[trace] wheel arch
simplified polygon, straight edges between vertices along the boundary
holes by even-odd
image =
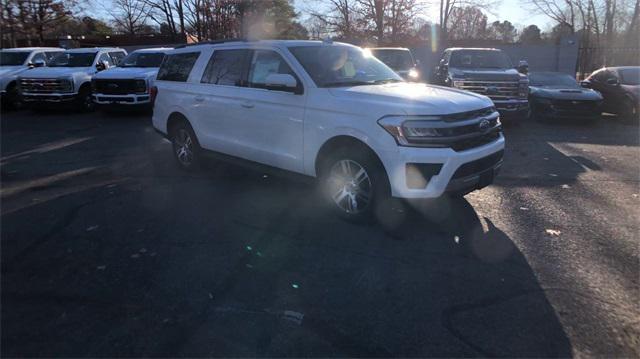
[[[314,165],[315,175],[318,176],[320,172],[322,161],[334,151],[340,148],[351,148],[364,150],[371,155],[373,159],[377,161],[382,168],[386,168],[378,155],[367,143],[356,137],[349,135],[342,135],[337,135],[326,140],[319,149],[315,158]]]

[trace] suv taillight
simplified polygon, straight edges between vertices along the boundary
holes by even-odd
[[[150,89],[150,100],[152,107],[154,106],[156,98],[158,93],[158,89],[156,86],[152,86]]]

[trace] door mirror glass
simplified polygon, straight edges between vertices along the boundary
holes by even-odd
[[[266,77],[265,82],[265,86],[277,88],[280,87],[288,89],[293,89],[297,87],[297,81],[292,75],[288,74],[271,74]]]
[[[30,64],[30,67],[36,68],[39,67],[44,67],[46,64],[47,63],[43,60],[39,59],[34,61]]]
[[[586,88],[591,88],[590,82],[588,81],[581,81],[580,83],[581,87]]]
[[[529,71],[529,65],[527,61],[525,60],[521,60],[518,65],[516,69],[521,73],[523,74],[527,74]]]

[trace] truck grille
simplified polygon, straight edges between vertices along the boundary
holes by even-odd
[[[20,81],[20,88],[22,92],[33,93],[49,93],[68,92],[69,86],[67,80],[55,79],[44,79],[22,78]]]
[[[493,100],[500,100],[516,98],[519,96],[519,81],[468,81],[464,80],[457,88],[469,91],[488,96]]]
[[[119,95],[132,94],[136,92],[135,80],[131,79],[97,79],[93,81],[94,91],[95,93],[104,94]]]

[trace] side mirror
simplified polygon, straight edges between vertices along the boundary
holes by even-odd
[[[529,65],[527,61],[523,60],[521,60],[518,65],[516,69],[517,69],[517,71],[523,74],[528,74],[529,70]]]
[[[265,85],[269,87],[278,88],[295,89],[297,86],[297,81],[292,75],[288,74],[271,74],[266,77],[265,81]]]
[[[581,81],[580,84],[581,87],[586,88],[591,88],[591,85],[589,81]]]
[[[606,80],[606,84],[615,86],[619,85],[619,82],[617,78],[610,78]]]
[[[448,70],[448,66],[445,62],[445,59],[441,59],[438,66],[438,71],[441,72],[446,71]]]
[[[109,66],[108,62],[104,61],[101,61],[97,63],[96,66],[97,71],[101,71],[105,70],[109,68]]]
[[[32,68],[42,67],[46,66],[46,62],[43,60],[39,59],[29,64],[29,67]]]

